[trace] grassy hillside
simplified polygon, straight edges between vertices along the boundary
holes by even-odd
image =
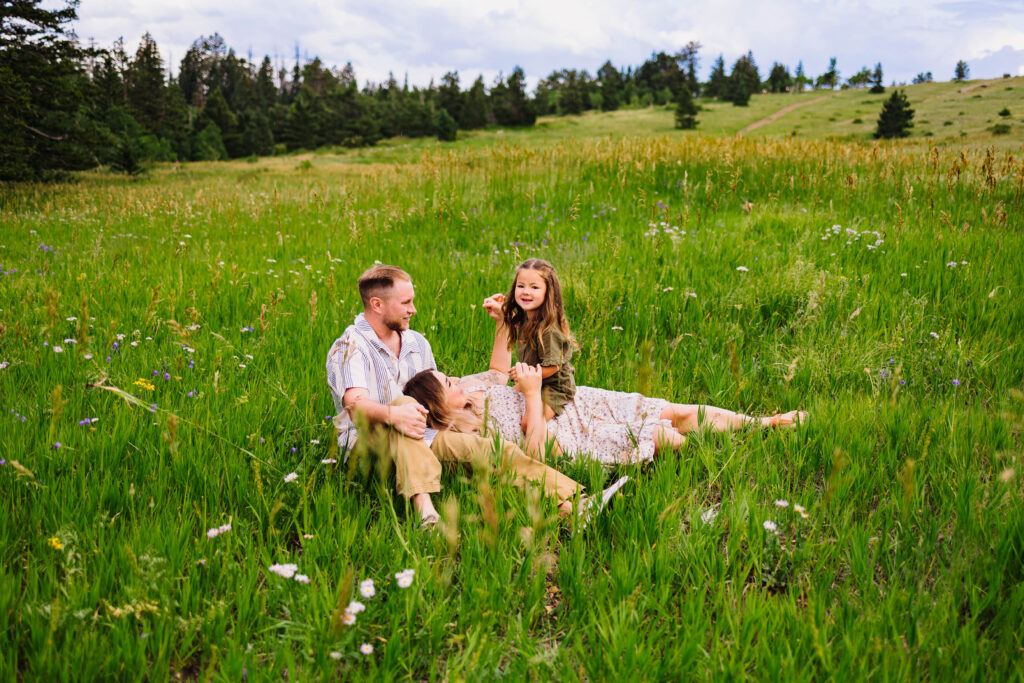
[[[969,145],[931,148],[932,139],[875,145],[782,135],[708,136],[712,111],[696,134],[671,131],[671,114],[654,109],[542,121],[537,131],[483,132],[452,145],[400,140],[372,149],[234,162],[162,166],[137,180],[90,172],[67,184],[3,188],[0,243],[0,679],[508,679],[521,680],[831,679],[1014,680],[1024,642],[1023,305],[1024,166],[1017,152],[985,149],[983,133],[969,133]],[[479,306],[485,295],[507,288],[516,264],[530,255],[550,259],[561,273],[570,323],[582,347],[574,358],[580,383],[763,414],[802,406],[813,418],[795,432],[694,433],[682,450],[608,472],[584,460],[554,462],[594,492],[621,473],[634,479],[613,508],[582,534],[557,519],[553,504],[510,486],[501,472],[447,472],[438,501],[445,524],[427,533],[390,489],[345,466],[334,444],[324,366],[327,349],[359,310],[355,278],[376,260],[404,265],[417,286],[415,328],[429,336],[442,369],[462,374],[486,368],[493,327]],[[757,96],[750,109],[719,108],[731,134],[792,100]],[[846,135],[865,93],[839,93],[835,135]],[[353,598],[367,607],[349,625],[343,611]],[[292,563],[308,584],[270,569]],[[374,597],[358,597],[363,579],[375,581]],[[411,567],[416,573],[407,589],[395,574]]]

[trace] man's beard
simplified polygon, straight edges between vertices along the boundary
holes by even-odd
[[[404,318],[397,318],[395,319],[385,319],[383,322],[386,327],[391,330],[400,333],[408,329],[408,325]]]

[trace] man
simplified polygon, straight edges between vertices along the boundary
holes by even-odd
[[[412,500],[424,526],[433,526],[439,519],[429,494],[440,491],[441,461],[479,463],[494,451],[492,441],[477,436],[446,431],[440,433],[426,428],[426,409],[411,399],[402,397],[401,388],[418,371],[436,368],[430,345],[422,335],[408,328],[410,319],[415,312],[413,286],[408,273],[394,266],[377,265],[364,272],[357,281],[364,310],[332,345],[326,364],[329,384],[336,409],[334,422],[339,434],[339,447],[351,448],[357,437],[352,417],[361,413],[370,423],[388,426],[387,455],[396,465],[396,484],[399,494]],[[504,444],[499,457],[516,472],[516,482],[535,481],[565,506],[581,487],[566,476],[529,457],[513,444]]]

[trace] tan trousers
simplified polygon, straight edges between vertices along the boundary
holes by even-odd
[[[394,430],[388,430],[387,456],[395,463],[398,494],[408,498],[420,493],[440,492],[441,463],[467,464],[475,468],[490,466],[510,471],[515,485],[524,488],[527,481],[540,484],[546,494],[555,497],[559,503],[571,499],[583,488],[572,479],[528,455],[517,445],[501,440],[497,453],[492,439],[444,430],[439,432],[429,448],[423,440],[412,439]],[[401,396],[390,405],[400,405],[413,399]]]

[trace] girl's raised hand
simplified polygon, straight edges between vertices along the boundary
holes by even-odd
[[[497,322],[502,321],[502,309],[505,298],[503,294],[499,293],[486,298],[483,303],[483,307],[488,314]]]

